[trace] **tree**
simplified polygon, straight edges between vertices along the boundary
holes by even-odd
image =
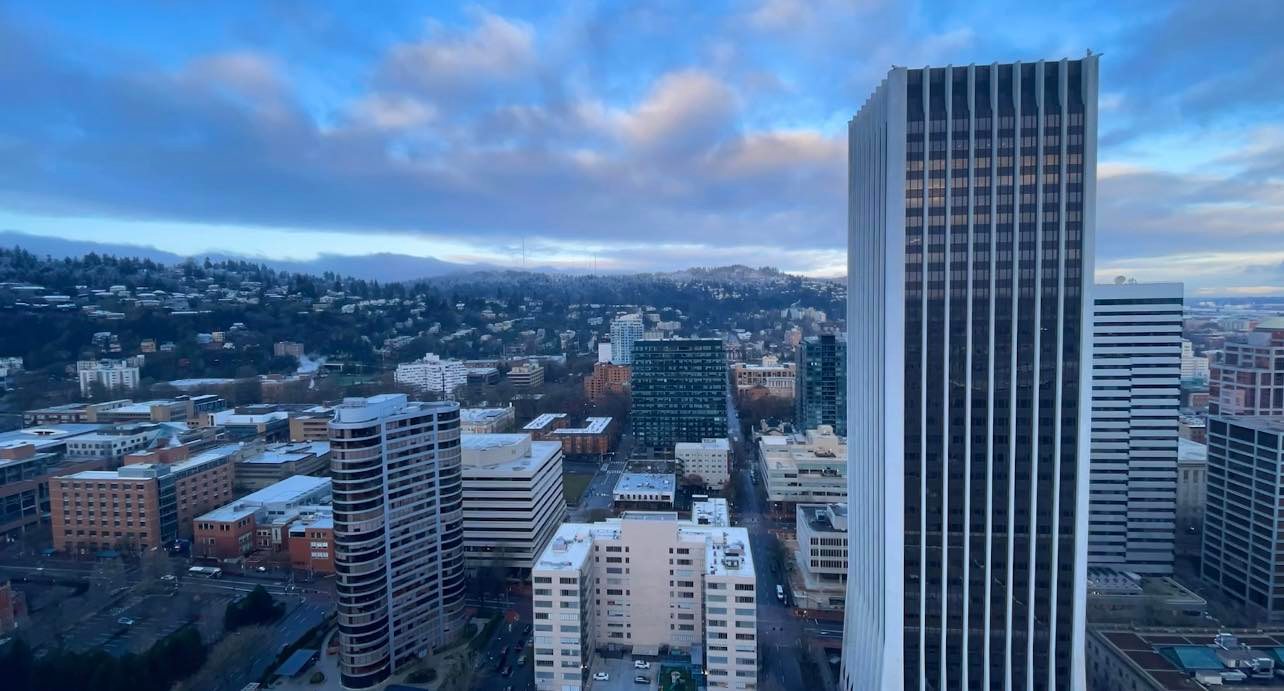
[[[244,626],[250,626],[269,623],[281,617],[284,613],[285,607],[283,603],[277,603],[261,584],[239,601],[229,603],[225,611],[224,622],[224,628],[228,631],[234,631]]]

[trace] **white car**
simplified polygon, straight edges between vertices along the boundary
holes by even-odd
[[[117,623],[123,625],[128,626],[132,626],[136,621],[132,619],[127,617],[120,617],[117,621]]]
[[[643,670],[648,669],[652,666],[649,661],[641,660],[635,660],[634,665],[635,669]]]
[[[610,677],[609,673],[603,672],[598,672],[593,674],[593,679],[596,681],[609,681]]]
[[[160,580],[165,581],[176,581],[176,576],[172,574],[165,574],[160,576]]]

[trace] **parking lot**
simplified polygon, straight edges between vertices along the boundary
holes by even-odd
[[[611,677],[606,681],[600,681],[590,678],[588,689],[592,691],[643,691],[659,688],[656,679],[657,665],[653,662],[651,668],[646,670],[639,670],[634,668],[634,658],[630,656],[615,658],[609,658],[595,655],[591,663],[591,673],[606,672]],[[646,684],[636,683],[633,678],[637,675],[645,675],[650,682]]]
[[[101,650],[116,657],[129,653],[143,653],[157,641],[173,633],[202,613],[221,626],[221,618],[217,616],[231,600],[231,596],[205,596],[152,594],[144,596],[131,596],[115,606],[98,613],[79,623],[65,638],[75,651]]]

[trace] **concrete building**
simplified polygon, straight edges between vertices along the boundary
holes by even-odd
[[[330,467],[330,444],[326,441],[313,442],[294,442],[266,444],[260,450],[247,453],[235,465],[235,483],[237,487],[249,490],[260,490],[295,476],[318,476],[328,474]]]
[[[811,504],[846,503],[848,494],[847,474],[848,452],[846,440],[834,434],[827,425],[801,434],[761,436],[758,443],[760,470],[768,500],[777,503],[802,503]]]
[[[545,413],[539,415],[522,427],[522,432],[531,435],[533,439],[538,441],[551,440],[554,432],[565,427],[570,422],[566,413]]]
[[[273,353],[275,357],[289,356],[301,359],[304,355],[304,347],[303,343],[290,341],[279,341],[274,343],[273,348]]]
[[[612,492],[612,509],[617,512],[636,510],[646,511],[661,510],[672,510],[675,504],[676,492],[676,479],[672,474],[636,473],[621,473]]]
[[[780,398],[793,398],[795,394],[795,363],[780,364],[777,358],[769,355],[763,357],[760,364],[744,363],[736,363],[731,366],[731,376],[738,395],[742,394],[752,389],[764,388],[768,395]]]
[[[1179,439],[1176,502],[1176,553],[1182,555],[1195,556],[1200,554],[1208,471],[1208,445],[1184,439]]]
[[[1196,356],[1191,341],[1182,338],[1181,345],[1181,377],[1183,381],[1202,381],[1207,382],[1210,378],[1211,371],[1209,358],[1205,356]]]
[[[50,479],[53,545],[56,550],[85,553],[109,549],[139,550],[161,546],[180,536],[190,536],[192,518],[232,499],[232,464],[239,449],[235,444],[213,449],[177,462],[149,462],[128,464],[115,471],[86,471]]]
[[[463,629],[464,589],[463,517],[458,404],[447,402],[410,402],[404,394],[386,394],[365,398],[349,398],[336,408],[331,427],[334,532],[341,684],[350,689],[374,687],[432,650],[454,641]]]
[[[1210,414],[1284,416],[1284,317],[1274,317],[1260,322],[1248,333],[1228,336],[1217,361],[1210,365],[1209,396],[1208,409]]]
[[[893,67],[848,126],[848,429],[852,436],[849,513],[850,572],[840,684],[847,691],[921,689],[1084,689],[1084,599],[1087,549],[1091,329],[1090,320],[1095,229],[1098,55],[1071,60],[918,68]]]
[[[730,526],[725,500],[715,499],[694,504],[691,519],[681,519],[675,512],[630,512],[621,517],[594,524],[567,523],[560,527],[533,569],[534,657],[536,688],[542,691],[566,691],[588,687],[594,648],[613,646],[641,655],[656,655],[662,647],[703,656],[709,689],[756,690],[758,661],[755,575],[748,531]]]
[[[634,342],[642,338],[644,327],[640,314],[628,314],[619,316],[611,322],[610,330],[611,336],[611,363],[618,365],[632,365],[632,350]]]
[[[618,365],[607,362],[594,363],[593,372],[584,379],[584,388],[586,397],[593,403],[600,402],[609,395],[622,395],[628,391],[631,378],[631,368],[627,365]]]
[[[727,363],[722,339],[698,339],[641,339],[633,343],[632,390],[632,425],[636,448],[640,454],[657,458],[671,456],[676,443],[727,435]]]
[[[223,559],[240,557],[261,549],[279,551],[288,549],[288,525],[305,514],[323,512],[328,516],[331,497],[331,482],[329,478],[294,475],[234,501],[197,516],[193,521],[193,554],[199,556]],[[264,534],[262,539],[257,539],[261,530]]]
[[[831,426],[839,436],[847,436],[847,341],[845,335],[829,333],[804,339],[799,342],[796,367],[795,420],[800,427],[811,430],[825,424]]]
[[[24,427],[59,424],[71,424],[98,423],[98,412],[129,405],[133,402],[127,398],[97,403],[73,403],[32,410],[24,411],[23,416],[23,423]]]
[[[1183,325],[1183,286],[1179,283],[1095,285],[1092,330],[1093,343],[1090,489],[1089,496],[1089,566],[1109,566],[1144,575],[1168,575],[1173,570],[1181,370],[1181,337]]]
[[[124,360],[98,360],[78,361],[76,365],[81,395],[88,399],[94,390],[95,384],[101,385],[106,391],[129,391],[137,388],[140,380],[140,368],[136,359],[132,358]]]
[[[0,540],[17,539],[40,524],[43,515],[49,510],[48,487],[49,477],[57,457],[54,453],[38,451],[34,444],[21,442],[0,442]]]
[[[675,445],[674,458],[682,477],[699,476],[704,487],[712,489],[720,489],[726,486],[730,480],[731,447],[729,441],[726,437],[702,439],[698,442],[681,442]]]
[[[65,440],[65,452],[67,456],[82,458],[103,458],[109,461],[108,466],[118,465],[129,454],[145,450],[160,442],[164,442],[178,432],[169,426],[149,424],[112,426],[103,425],[94,431],[76,435]]]
[[[507,432],[511,430],[515,423],[515,411],[511,405],[503,408],[466,408],[460,410],[461,430],[464,434],[494,434]]]
[[[797,548],[794,555],[801,587],[794,589],[796,607],[839,612],[845,607],[848,570],[847,508],[845,504],[798,504],[795,509]]]
[[[1087,688],[1104,691],[1205,691],[1237,686],[1248,689],[1274,688],[1278,685],[1273,680],[1280,661],[1279,651],[1284,645],[1284,631],[1255,629],[1245,631],[1192,627],[1171,627],[1139,629],[1131,625],[1094,625],[1088,632],[1085,651]]]
[[[561,447],[557,442],[533,441],[527,434],[464,434],[462,438],[464,554],[470,569],[498,567],[528,571],[564,518],[566,506],[563,492]]]
[[[419,360],[399,364],[394,374],[394,380],[399,384],[412,387],[419,391],[440,393],[449,397],[456,388],[467,383],[467,369],[461,361],[445,360],[434,354],[429,353]]]
[[[543,366],[535,362],[527,362],[527,363],[513,367],[507,372],[507,378],[514,388],[520,390],[530,390],[542,387],[544,382],[545,371]]]
[[[546,438],[560,442],[564,453],[569,456],[600,456],[611,452],[615,447],[619,432],[618,426],[612,417],[588,417],[582,426],[576,427],[564,426],[552,431]]]
[[[1278,499],[1284,485],[1284,417],[1241,417],[1221,415],[1209,418],[1206,492],[1201,559],[1201,577],[1219,589],[1223,595],[1239,603],[1252,612],[1274,621],[1284,620],[1284,532],[1277,527],[1284,524],[1284,502]]]
[[[245,441],[256,440],[270,443],[286,441],[290,435],[290,415],[288,411],[274,409],[270,404],[259,406],[243,406],[233,410],[224,410],[205,415],[205,427],[217,427],[226,439],[234,441]]]
[[[328,429],[329,423],[333,416],[333,408],[325,406],[315,406],[301,411],[288,413],[289,442],[317,442],[328,441],[329,435]]]
[[[1112,567],[1090,566],[1088,570],[1088,618],[1095,625],[1110,623],[1142,623],[1148,625],[1206,625],[1207,601],[1169,576],[1144,576]]]
[[[1179,437],[1202,444],[1206,443],[1206,421],[1202,416],[1192,415],[1187,415],[1179,418],[1178,429]]]

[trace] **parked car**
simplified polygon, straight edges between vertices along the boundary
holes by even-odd
[[[610,677],[609,673],[603,672],[598,672],[593,674],[593,679],[596,681],[609,681]]]
[[[177,577],[173,574],[165,574],[160,577],[160,580],[165,581],[176,581]]]
[[[635,669],[643,670],[644,669],[649,669],[651,665],[649,661],[641,660],[634,660],[634,665]]]
[[[642,675],[638,674],[640,675],[635,675],[634,680],[634,684],[650,684],[650,679],[646,675]]]

